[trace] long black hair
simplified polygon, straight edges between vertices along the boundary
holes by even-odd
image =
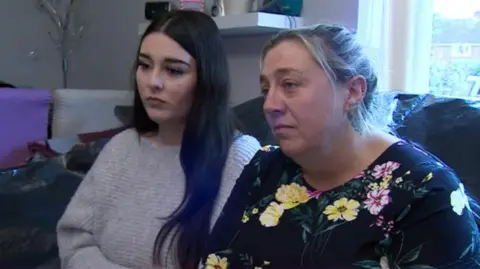
[[[193,102],[186,119],[180,153],[180,161],[185,175],[186,185],[185,193],[181,204],[168,219],[166,223],[160,230],[156,238],[153,255],[153,265],[162,265],[161,249],[166,243],[166,239],[172,234],[176,244],[176,257],[180,267],[184,269],[197,268],[199,262],[202,257],[205,243],[210,231],[210,221],[215,201],[219,191],[223,170],[235,131],[233,116],[229,106],[230,86],[228,63],[219,30],[212,18],[201,12],[182,10],[176,10],[165,14],[150,23],[140,41],[152,33],[163,33],[176,42],[196,60],[197,72],[197,82]],[[135,89],[133,119],[132,125],[140,135],[146,133],[158,131],[158,124],[150,119],[141,101],[134,75]],[[135,64],[135,70],[138,66],[138,58]]]

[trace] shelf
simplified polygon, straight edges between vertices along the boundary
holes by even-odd
[[[302,18],[273,14],[258,12],[260,13],[251,13],[219,17],[214,18],[223,36],[252,35],[274,33],[286,29],[298,28],[303,26],[303,22]],[[149,23],[143,23],[139,25],[139,35],[142,35]]]

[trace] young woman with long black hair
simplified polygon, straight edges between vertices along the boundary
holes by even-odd
[[[104,149],[82,183],[58,225],[58,241],[62,267],[74,269],[177,268],[187,269],[197,267],[204,250],[206,239],[243,167],[247,164],[261,146],[255,138],[239,134],[235,128],[229,106],[229,92],[230,84],[227,60],[218,28],[212,19],[203,13],[191,11],[174,11],[151,23],[142,38],[135,65],[135,89],[133,127],[114,137]]]

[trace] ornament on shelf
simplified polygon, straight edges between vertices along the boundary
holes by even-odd
[[[193,10],[204,12],[205,4],[205,0],[180,0],[180,9]]]
[[[60,54],[62,74],[62,87],[67,89],[68,85],[69,60],[73,49],[72,48],[75,43],[82,38],[85,28],[83,25],[76,26],[74,17],[76,10],[77,0],[36,0],[39,9],[47,13],[47,14],[55,26],[55,31],[53,32],[49,31],[48,34]],[[29,56],[36,56],[36,52],[30,52]]]
[[[225,16],[224,4],[224,0],[214,0],[212,7],[211,5],[210,15],[213,17]]]
[[[290,16],[300,16],[303,8],[303,0],[268,0],[264,1],[263,6],[260,10],[262,12],[285,15]]]

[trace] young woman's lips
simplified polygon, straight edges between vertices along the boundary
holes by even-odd
[[[166,103],[165,101],[159,98],[154,97],[151,97],[147,98],[147,103],[150,105],[154,106],[158,106]]]

